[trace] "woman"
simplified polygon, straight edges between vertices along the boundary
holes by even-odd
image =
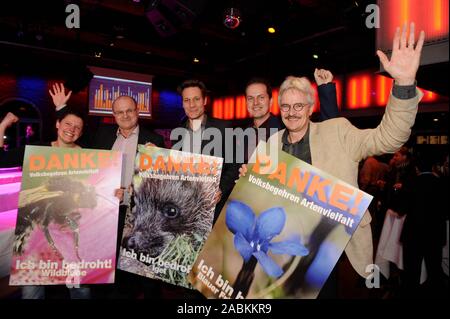
[[[61,147],[68,148],[80,148],[76,143],[82,133],[84,123],[82,116],[74,110],[66,110],[57,120],[56,125],[57,133],[57,137],[55,141],[39,144],[42,146]],[[0,137],[0,149],[1,167],[22,166],[25,148],[24,146],[10,151],[3,151],[4,140]],[[45,286],[22,286],[22,299],[43,299],[45,296]],[[19,118],[12,113],[10,111],[0,123],[0,136],[3,137],[7,128],[19,121]],[[91,294],[89,287],[80,287],[78,288],[69,288],[70,296],[73,299],[89,299]]]

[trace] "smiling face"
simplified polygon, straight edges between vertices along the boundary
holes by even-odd
[[[282,120],[289,132],[306,132],[308,127],[309,119],[313,111],[312,106],[308,101],[306,94],[296,89],[292,88],[283,92],[280,101],[280,107]],[[302,109],[298,111],[294,110],[294,105],[303,105]],[[289,110],[283,110],[283,106],[289,107]]]
[[[72,114],[69,114],[56,123],[57,133],[57,139],[60,144],[74,144],[81,135],[83,127],[83,120],[77,116]]]
[[[201,88],[197,87],[188,87],[182,90],[182,101],[186,116],[191,120],[199,119],[199,121],[203,117],[207,100],[202,94]]]
[[[255,119],[261,119],[267,117],[269,113],[272,100],[269,96],[267,92],[267,88],[265,84],[261,83],[253,83],[248,86],[246,90],[246,99],[247,109],[251,117]]]
[[[132,130],[137,126],[139,113],[138,112],[137,107],[133,99],[128,96],[121,96],[114,101],[113,106],[113,114],[116,122],[120,129],[125,131]]]

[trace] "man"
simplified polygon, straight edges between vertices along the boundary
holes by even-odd
[[[130,205],[130,188],[134,171],[134,161],[136,156],[138,144],[152,144],[160,147],[164,147],[164,142],[161,136],[139,125],[138,121],[139,115],[136,101],[132,98],[128,96],[120,96],[114,100],[112,107],[113,115],[117,126],[102,125],[94,132],[89,132],[90,140],[89,147],[100,149],[109,149],[123,152],[123,166],[121,184],[121,188],[116,190],[116,196],[122,199],[119,212],[119,224],[117,236],[117,254],[119,253],[122,234],[125,222],[126,212]],[[71,91],[66,96],[64,87],[61,83],[53,86],[53,92],[50,91],[53,101],[57,109],[57,112],[61,112],[64,108],[66,103],[70,97]],[[129,297],[128,290],[137,288],[131,283],[136,276],[123,272],[116,272],[117,277],[116,280],[120,289],[125,285],[129,285],[122,289],[124,294],[118,297]]]
[[[248,112],[252,119],[252,123],[247,126],[257,129],[257,139],[266,141],[274,131],[278,131],[285,128],[285,127],[279,116],[273,115],[270,111],[273,102],[272,95],[272,88],[269,81],[264,78],[255,77],[248,82],[245,90],[246,104]],[[320,104],[320,110],[321,120],[326,120],[332,118],[337,117],[339,113],[337,102],[335,85],[332,81],[333,77],[332,73],[328,70],[316,68],[314,74],[315,79],[318,89]],[[249,157],[253,151],[252,149],[245,149],[244,161],[247,162]],[[237,140],[239,144],[244,142]]]
[[[402,216],[407,213],[406,210],[410,200],[407,194],[412,182],[416,175],[416,169],[412,162],[412,155],[406,146],[403,146],[395,152],[390,162],[390,170],[388,173],[385,187],[386,197],[386,208],[389,209]]]
[[[216,119],[209,116],[205,113],[205,108],[207,103],[206,88],[205,84],[198,80],[193,79],[185,81],[179,86],[178,91],[182,97],[182,103],[187,119],[182,130],[177,129],[172,132],[171,137],[174,149],[207,155],[218,156],[224,158],[219,188],[220,188],[219,201],[216,207],[214,220],[216,220],[224,204],[234,185],[234,182],[237,177],[237,170],[234,163],[225,163],[225,128],[230,126],[227,121]],[[208,132],[218,133],[210,136]],[[217,147],[210,147],[212,145]]]
[[[134,161],[136,154],[138,144],[153,144],[159,147],[164,147],[164,142],[161,136],[139,125],[138,121],[139,115],[136,102],[132,97],[126,96],[120,96],[114,100],[112,107],[113,115],[117,126],[105,125],[100,125],[97,130],[88,133],[90,140],[84,142],[90,147],[98,149],[109,149],[123,152],[124,156],[124,161],[121,188],[117,193],[125,195],[123,205],[128,205],[129,199],[128,189],[131,183],[134,172]],[[71,94],[70,90],[66,96],[64,87],[62,83],[53,85],[53,91],[49,91],[55,105],[58,113],[62,112]]]
[[[386,113],[378,127],[374,129],[361,130],[356,128],[347,119],[339,118],[319,123],[310,122],[314,100],[314,92],[307,78],[288,77],[280,87],[279,100],[282,119],[287,129],[280,131],[269,138],[269,143],[276,143],[285,151],[310,164],[352,185],[357,187],[358,163],[367,156],[394,152],[409,138],[417,111],[417,107],[422,95],[416,88],[415,79],[419,64],[421,51],[424,41],[424,32],[422,31],[416,46],[414,48],[414,26],[412,22],[409,37],[406,33],[406,23],[400,36],[399,27],[395,35],[393,45],[393,52],[390,61],[382,51],[376,51],[384,68],[394,79],[394,86],[386,109]],[[345,250],[348,258],[355,271],[364,278],[368,275],[365,270],[369,264],[373,264],[373,255],[372,238],[370,226],[370,214],[366,211],[359,225]],[[242,167],[241,175],[245,173],[247,167]],[[331,231],[325,226],[324,233]]]
[[[248,112],[252,119],[252,123],[251,126],[255,128],[264,128],[266,129],[275,128],[279,130],[285,128],[280,118],[272,114],[270,111],[272,104],[272,88],[268,80],[264,78],[259,78],[257,77],[252,79],[247,83],[245,91],[246,105]],[[266,142],[269,133],[267,133],[264,139]]]
[[[185,80],[177,89],[182,98],[182,104],[187,118],[185,123],[182,123],[182,127],[172,130],[171,134],[172,148],[177,150],[195,153],[220,157],[224,158],[214,217],[214,223],[217,218],[229,195],[234,185],[234,182],[237,177],[237,170],[233,162],[229,163],[225,162],[225,128],[230,127],[228,122],[210,117],[205,112],[205,108],[207,104],[207,90],[204,83],[195,79]],[[162,286],[163,295],[168,298],[204,299],[203,295],[196,291],[170,285],[163,283]]]

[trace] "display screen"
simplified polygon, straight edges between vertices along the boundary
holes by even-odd
[[[89,86],[89,110],[90,114],[99,115],[112,115],[112,105],[114,100],[120,96],[126,95],[131,97],[137,102],[140,117],[152,118],[151,106],[152,76],[141,74],[127,72],[100,68],[92,67],[90,69],[94,74]]]

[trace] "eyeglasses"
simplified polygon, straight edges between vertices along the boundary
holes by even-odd
[[[133,114],[138,110],[136,109],[128,109],[124,111],[118,111],[114,112],[113,111],[114,115],[121,117],[125,115],[126,114],[128,116]]]
[[[291,106],[294,110],[295,111],[299,112],[300,111],[304,108],[310,105],[311,104],[305,103],[297,103],[293,105],[285,104],[280,105],[280,110],[284,112],[288,112],[291,108]]]

